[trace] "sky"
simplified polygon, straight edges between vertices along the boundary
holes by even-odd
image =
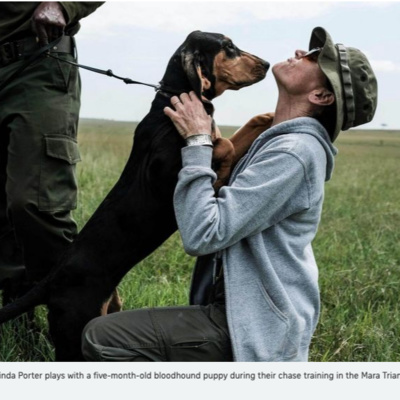
[[[400,29],[398,23],[400,19],[400,2],[326,1],[295,2],[277,1],[173,1],[147,1],[108,1],[95,12],[81,21],[81,29],[77,36],[79,62],[103,69],[112,69],[115,74],[136,80],[157,84],[161,79],[170,58],[189,33],[195,30],[221,33],[230,37],[239,48],[262,58],[273,64],[293,56],[296,49],[307,49],[312,29],[317,26],[322,26],[329,32],[334,42],[358,48],[366,54],[375,72],[378,82],[378,107],[373,121],[361,127],[368,129],[400,129]],[[127,121],[139,121],[147,114],[155,94],[154,89],[145,86],[127,85],[115,79],[81,70],[82,88],[81,118],[100,118]],[[228,91],[213,101],[216,109],[215,118],[218,125],[242,125],[254,115],[274,110],[278,94],[273,76],[270,69],[264,80],[250,87],[235,91]]]

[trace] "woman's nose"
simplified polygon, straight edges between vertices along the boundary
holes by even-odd
[[[298,49],[296,50],[295,51],[295,57],[298,59],[302,58],[307,52],[303,50]]]

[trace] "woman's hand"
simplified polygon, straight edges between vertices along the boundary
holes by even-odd
[[[185,139],[191,136],[201,134],[207,134],[211,136],[212,128],[212,117],[207,114],[202,103],[193,91],[189,92],[189,94],[184,93],[179,96],[173,96],[171,99],[171,103],[175,110],[170,107],[165,107],[164,112],[172,121],[181,136]]]

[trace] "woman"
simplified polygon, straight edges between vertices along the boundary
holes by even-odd
[[[183,164],[174,198],[175,213],[185,249],[191,255],[199,256],[192,284],[192,306],[135,310],[98,318],[88,324],[83,335],[83,353],[88,360],[158,361],[307,361],[310,342],[318,320],[319,304],[318,272],[311,245],[319,225],[324,195],[324,182],[331,178],[336,150],[332,143],[342,130],[371,121],[377,105],[377,86],[374,74],[365,55],[356,49],[334,44],[329,34],[322,28],[315,28],[312,33],[309,52],[297,50],[294,57],[275,65],[272,70],[280,92],[272,127],[261,134],[233,171],[229,185],[221,188],[216,199],[212,185],[216,177],[211,167],[212,146],[211,135],[211,119],[205,112],[201,102],[192,92],[170,99],[173,107],[164,109],[188,145],[182,149]]]

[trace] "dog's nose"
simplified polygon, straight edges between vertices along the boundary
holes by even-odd
[[[262,61],[262,65],[265,69],[266,73],[267,72],[270,66],[270,63],[264,60],[260,60]]]

